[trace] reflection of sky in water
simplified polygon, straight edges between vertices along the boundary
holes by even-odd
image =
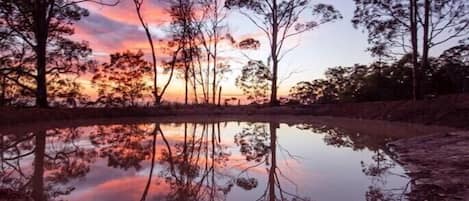
[[[295,126],[281,125],[277,130],[276,149],[278,182],[275,189],[280,200],[280,188],[284,192],[284,196],[291,201],[291,194],[317,201],[352,200],[365,200],[365,195],[371,185],[391,194],[401,195],[402,191],[386,191],[392,189],[401,189],[407,184],[408,180],[396,175],[405,172],[397,164],[375,176],[364,175],[363,168],[371,165],[384,166],[392,163],[382,150],[378,150],[372,138],[367,138],[362,143],[362,138],[348,138],[359,142],[361,147],[366,148],[354,150],[354,147],[339,147],[326,144],[325,140],[326,134],[308,129],[300,129]],[[151,168],[151,154],[138,161],[139,167],[130,166],[126,168],[109,166],[108,156],[100,156],[104,148],[115,149],[121,149],[120,155],[140,153],[130,147],[120,147],[128,138],[132,142],[151,144],[153,124],[139,126],[143,133],[129,132],[123,135],[117,135],[125,139],[114,142],[108,142],[116,138],[109,128],[118,127],[122,125],[102,126],[103,132],[99,133],[99,126],[82,127],[77,129],[80,135],[73,142],[61,143],[60,137],[47,137],[46,153],[59,149],[76,146],[84,150],[91,150],[96,149],[98,156],[90,161],[88,173],[83,177],[71,179],[64,186],[73,186],[74,190],[62,199],[79,201],[90,200],[139,200],[145,188]],[[256,200],[268,191],[269,173],[271,162],[270,153],[262,157],[267,162],[246,161],[246,156],[242,155],[235,139],[244,128],[248,128],[252,125],[245,123],[230,122],[220,123],[221,137],[220,147],[224,148],[223,152],[229,154],[223,165],[215,163],[215,171],[213,179],[217,185],[216,190],[223,197],[221,190],[226,188],[230,182],[234,184],[226,196],[227,200]],[[156,160],[147,200],[164,200],[175,187],[168,184],[166,177],[171,177],[168,161],[163,161],[163,152],[167,152],[167,147],[161,136],[157,134],[156,149]],[[190,154],[200,156],[198,162],[201,172],[205,167],[206,155],[210,166],[212,125],[208,124],[204,133],[203,124],[198,124],[195,133],[193,124],[187,124],[187,137],[188,143],[208,143],[209,154],[205,155],[204,149],[196,150]],[[171,148],[173,156],[181,152],[184,139],[184,124],[162,124],[161,129]],[[257,187],[250,190],[246,190],[237,186],[235,180],[239,177],[257,179]],[[203,178],[202,189],[206,188],[206,183],[212,183],[211,175],[204,176],[200,174],[189,183],[195,183]],[[30,170],[34,155],[23,158],[21,164],[23,169]],[[100,136],[102,141],[99,145],[92,143],[91,136]],[[379,162],[372,160],[380,156],[388,159]],[[269,124],[255,124],[265,127],[265,131],[269,133]],[[217,125],[214,125],[216,138],[218,138]],[[151,151],[151,146],[147,146],[144,151]],[[246,167],[251,167],[248,171],[242,172]],[[270,146],[270,142],[265,142],[266,145]],[[371,148],[367,148],[367,141]]]

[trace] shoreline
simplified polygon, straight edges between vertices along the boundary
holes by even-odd
[[[51,108],[47,109],[33,108],[0,108],[0,126],[4,125],[11,126],[24,123],[30,123],[45,122],[61,120],[89,120],[104,119],[127,118],[157,118],[179,116],[206,116],[211,117],[236,116],[254,116],[258,115],[271,116],[285,115],[306,116],[327,116],[351,118],[358,119],[381,120],[396,122],[402,122],[419,124],[451,127],[469,130],[469,95],[453,95],[440,97],[430,100],[423,100],[415,102],[406,100],[402,101],[327,104],[318,104],[306,106],[300,105],[289,105],[272,107],[259,105],[225,106],[220,107],[213,105],[183,105],[148,107],[120,108]]]
[[[410,200],[421,200],[429,197],[433,200],[458,201],[469,199],[469,132],[465,131],[449,132],[437,134],[420,136],[405,139],[401,139],[388,143],[388,146],[391,150],[394,160],[400,164],[407,172],[406,174],[410,176],[412,184],[412,188],[410,194]]]

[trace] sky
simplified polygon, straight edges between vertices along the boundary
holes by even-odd
[[[296,48],[284,57],[279,66],[279,76],[280,84],[279,95],[287,95],[289,88],[299,81],[309,81],[323,77],[327,68],[338,66],[350,66],[358,63],[363,64],[369,64],[374,60],[366,50],[368,46],[366,33],[353,27],[351,21],[355,7],[353,0],[330,0],[326,1],[312,1],[316,3],[326,3],[331,4],[343,14],[343,19],[332,23],[322,25],[318,28],[287,41],[287,46]],[[136,51],[141,50],[148,54],[150,50],[148,43],[135,11],[133,0],[121,0],[117,6],[109,7],[88,3],[81,5],[90,11],[90,15],[76,23],[74,38],[88,41],[93,51],[93,56],[100,61],[107,61],[110,53],[128,50]],[[233,10],[229,12],[227,23],[231,34],[237,39],[253,37],[261,41],[261,46],[259,50],[243,52],[253,59],[267,61],[269,50],[265,36],[245,17]],[[152,34],[157,40],[167,38],[166,33],[170,19],[161,0],[145,0],[143,7],[143,16],[150,26]],[[224,97],[241,96],[243,92],[235,87],[235,79],[240,73],[241,66],[247,59],[241,55],[240,50],[225,48],[222,54],[231,58],[232,71],[226,75],[226,79],[222,82]],[[183,85],[182,80],[175,80],[167,91],[170,100],[181,101],[183,97]],[[82,84],[89,85],[88,81],[84,79]],[[436,49],[434,54],[438,54],[440,50]]]

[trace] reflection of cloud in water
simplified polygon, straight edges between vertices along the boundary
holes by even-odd
[[[79,194],[71,196],[70,201],[123,201],[127,200],[131,201],[139,200],[145,186],[147,178],[143,176],[137,176],[133,177],[125,177],[107,181],[84,191]],[[150,187],[152,189],[148,196],[148,200],[162,200],[166,195],[169,191],[169,186],[163,181],[157,181],[159,178],[155,178]]]

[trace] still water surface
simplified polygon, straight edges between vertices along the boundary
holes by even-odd
[[[408,191],[409,178],[405,177],[404,170],[387,155],[384,145],[389,140],[380,136],[369,136],[358,133],[349,133],[338,128],[303,124],[299,125],[291,125],[271,123],[223,122],[221,123],[195,123],[163,124],[157,123],[137,124],[101,125],[60,129],[52,129],[20,134],[3,133],[0,144],[2,149],[0,169],[0,200],[50,200],[95,201],[179,200],[198,201],[224,200],[233,201],[280,200],[349,201],[372,200],[405,200],[404,193]]]

